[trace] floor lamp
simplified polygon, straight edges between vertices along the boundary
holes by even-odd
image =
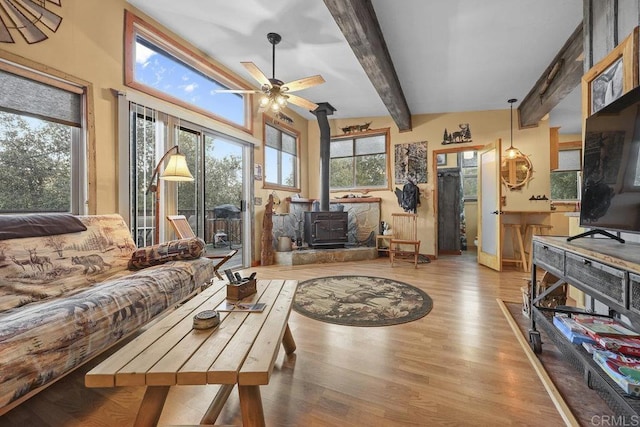
[[[182,182],[193,181],[194,179],[188,168],[185,155],[180,154],[178,144],[166,151],[156,166],[150,181],[150,185],[147,189],[146,194],[150,192],[154,193],[155,214],[154,240],[154,244],[159,244],[159,235],[160,217],[159,213],[160,205],[160,179],[168,181],[175,181]],[[158,173],[163,165],[165,160],[171,154],[168,163],[162,174]],[[171,153],[175,150],[175,155]]]

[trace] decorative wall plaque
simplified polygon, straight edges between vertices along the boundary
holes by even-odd
[[[49,9],[53,8],[61,8],[61,0],[2,0],[0,3],[0,42],[5,43],[15,43],[12,33],[20,33],[27,43],[31,44],[40,42],[49,38],[43,30],[47,28],[55,33],[63,18]]]

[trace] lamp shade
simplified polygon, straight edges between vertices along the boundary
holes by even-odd
[[[168,163],[163,173],[161,174],[160,179],[171,181],[193,181],[194,179],[188,168],[185,155],[177,153],[170,156]]]

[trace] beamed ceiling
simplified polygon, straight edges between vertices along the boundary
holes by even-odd
[[[131,4],[244,78],[251,85],[257,86],[240,61],[252,61],[270,77],[272,67],[271,48],[265,34],[275,31],[283,36],[276,48],[276,77],[285,82],[320,73],[327,83],[295,93],[314,102],[328,102],[337,109],[332,118],[391,116],[400,130],[411,130],[411,115],[431,113],[508,109],[507,99],[517,97],[522,125],[534,124],[548,113],[551,126],[560,126],[560,133],[581,133],[581,122],[579,81],[582,74],[582,0],[401,0],[271,0],[267,2],[255,0],[224,1],[220,0],[128,0]],[[297,107],[292,107],[306,118],[313,119],[313,115]]]

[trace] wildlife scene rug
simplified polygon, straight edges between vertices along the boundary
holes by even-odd
[[[429,313],[433,306],[432,300],[427,293],[409,284],[385,278],[362,276],[333,276],[311,279],[300,283],[294,301],[293,310],[307,317],[325,322],[343,325],[368,327],[373,326],[386,326],[404,323],[420,319]]]

